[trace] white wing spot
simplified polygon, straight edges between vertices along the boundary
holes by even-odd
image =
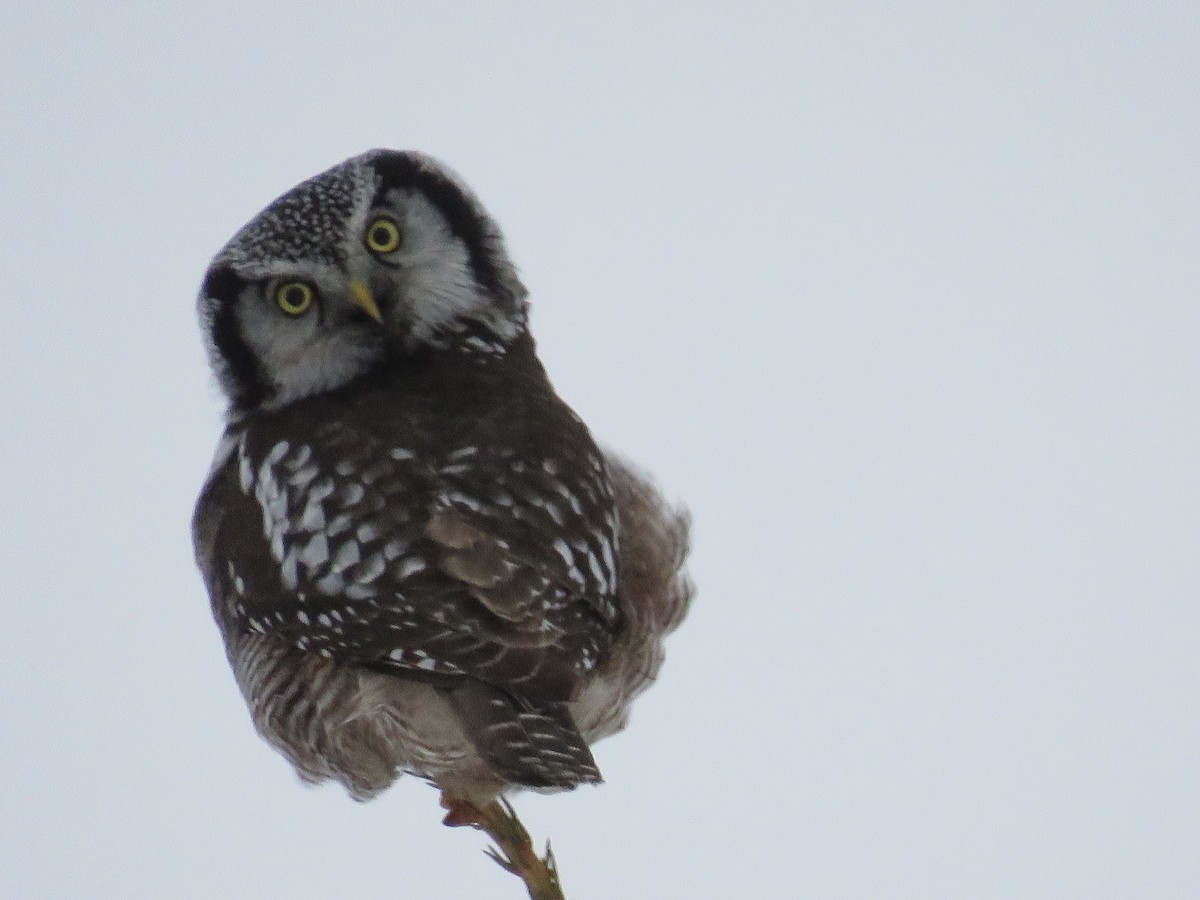
[[[319,474],[319,468],[315,465],[308,465],[295,471],[293,475],[288,479],[288,483],[293,486],[303,489]]]
[[[555,491],[567,501],[576,515],[581,515],[583,511],[582,505],[574,493],[569,489],[565,483],[559,482],[554,485]]]
[[[560,510],[554,503],[542,499],[540,504],[557,526],[562,526],[565,520]]]
[[[355,578],[356,581],[363,584],[369,583],[379,577],[385,570],[386,565],[382,554],[377,553],[370,556],[358,572]]]
[[[323,533],[317,533],[307,544],[300,557],[300,561],[310,568],[316,568],[325,564],[329,559],[329,550],[327,538]]]
[[[481,503],[475,499],[457,491],[445,492],[442,496],[443,501],[450,504],[456,504],[465,507],[474,512],[480,512],[483,508]]]
[[[349,529],[352,523],[351,517],[345,514],[341,514],[332,520],[328,525],[325,532],[331,537],[336,537]]]
[[[556,538],[553,542],[552,546],[568,566],[574,566],[574,556],[573,552],[567,543],[561,538]]]
[[[396,577],[401,580],[409,577],[422,571],[426,568],[426,563],[421,557],[411,556],[401,561],[397,567],[396,572]]]
[[[306,506],[299,524],[299,528],[308,531],[319,531],[325,527],[326,522],[323,508],[320,503],[309,502]]]
[[[298,568],[297,553],[293,547],[286,554],[281,567],[281,578],[286,588],[293,590],[298,586]]]
[[[238,467],[239,469],[239,480],[242,492],[248,494],[254,483],[254,473],[252,464],[249,458],[244,455],[240,455]]]
[[[616,568],[611,541],[605,539],[601,541],[601,549],[604,565],[606,570],[609,575],[606,586],[607,590],[611,591],[615,588]]]
[[[335,484],[331,478],[326,477],[320,481],[316,482],[311,488],[308,495],[308,503],[321,503],[335,491]]]
[[[354,565],[360,562],[361,556],[358,544],[352,540],[348,540],[341,544],[332,562],[332,568],[334,572],[341,572]]]
[[[286,489],[279,489],[268,497],[266,503],[266,510],[276,528],[286,528],[286,524],[289,496]]]
[[[331,573],[317,581],[316,586],[321,593],[327,596],[332,596],[341,592],[345,586],[345,581],[339,573]]]
[[[282,531],[274,531],[270,537],[270,546],[272,554],[277,561],[282,561],[284,557],[284,536]]]
[[[312,456],[312,448],[308,445],[301,445],[296,451],[292,459],[288,460],[286,464],[293,472],[303,467],[308,463]]]
[[[602,568],[600,562],[595,553],[589,551],[586,555],[589,568],[596,581],[603,590],[607,590],[608,581],[606,573]]]
[[[290,449],[290,443],[286,440],[282,440],[274,445],[266,457],[263,464],[264,466],[271,467],[278,463],[287,454]]]

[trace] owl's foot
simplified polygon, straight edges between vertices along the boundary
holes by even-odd
[[[443,825],[451,827],[471,826],[486,830],[484,823],[485,813],[478,807],[469,801],[453,797],[443,792],[440,797],[440,805],[448,811],[443,819]]]
[[[441,806],[448,811],[442,822],[449,827],[471,826],[483,831],[491,837],[496,846],[487,848],[486,854],[507,871],[521,878],[525,884],[531,900],[564,900],[552,851],[548,841],[544,856],[539,856],[533,848],[531,837],[506,799],[500,798],[481,808],[470,802],[441,793]]]

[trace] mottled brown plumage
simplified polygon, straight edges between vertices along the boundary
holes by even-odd
[[[230,422],[194,517],[197,556],[233,668],[258,729],[309,781],[337,780],[357,799],[371,798],[406,771],[428,778],[452,795],[482,804],[513,785],[558,790],[601,779],[588,745],[624,726],[632,699],[653,680],[662,661],[662,638],[682,620],[692,591],[682,568],[687,550],[687,517],[665,504],[648,479],[596,445],[587,428],[551,388],[526,328],[525,299],[495,227],[471,194],[444,170],[422,157],[376,150],[294,189],[243,230],[213,262],[200,301],[213,361],[231,402]],[[405,240],[394,248],[370,235],[363,253],[361,234],[384,215]],[[298,308],[296,282],[306,285],[313,311]],[[305,214],[324,236],[304,234]]]

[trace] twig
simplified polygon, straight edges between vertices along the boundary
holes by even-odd
[[[448,827],[470,826],[483,831],[491,837],[496,846],[487,848],[484,852],[504,869],[522,879],[532,900],[565,900],[552,851],[547,841],[545,856],[538,856],[533,847],[531,837],[506,799],[494,800],[482,809],[471,803],[442,795],[441,804],[448,811],[443,821]]]

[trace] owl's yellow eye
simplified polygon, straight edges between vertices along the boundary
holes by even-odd
[[[365,241],[367,248],[376,253],[392,253],[400,246],[401,238],[399,227],[392,219],[385,217],[378,217],[369,224],[365,234]]]
[[[297,281],[288,281],[280,284],[277,288],[275,294],[275,300],[282,311],[293,316],[299,316],[305,313],[311,306],[315,295],[314,290],[307,282]]]

